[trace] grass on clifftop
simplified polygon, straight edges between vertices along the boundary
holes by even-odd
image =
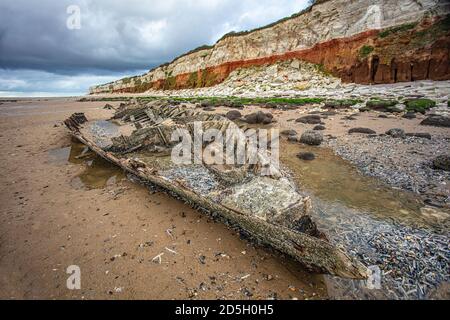
[[[410,24],[405,24],[386,29],[378,34],[380,38],[385,38],[392,34],[403,32],[413,29],[417,26],[417,23],[408,23]]]

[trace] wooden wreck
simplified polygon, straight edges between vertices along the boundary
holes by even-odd
[[[222,116],[206,113],[189,108],[171,105],[162,101],[156,101],[145,104],[130,103],[117,109],[111,119],[88,121],[82,112],[73,115],[64,122],[73,136],[97,154],[143,180],[158,186],[209,212],[219,215],[222,219],[243,230],[256,242],[269,246],[295,259],[310,271],[354,279],[365,279],[368,275],[367,268],[354,258],[329,243],[324,235],[318,230],[311,216],[311,202],[309,198],[301,195],[294,184],[282,170],[273,169],[271,176],[261,176],[261,169],[270,165],[261,161],[252,165],[213,165],[204,163],[175,165],[170,159],[171,151],[177,143],[170,139],[174,131],[183,127],[193,134],[193,123],[201,121],[203,128],[215,128],[223,132],[235,123]]]

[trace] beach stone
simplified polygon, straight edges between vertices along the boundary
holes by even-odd
[[[353,128],[349,130],[349,134],[355,133],[370,134],[375,134],[377,133],[373,130],[368,128]]]
[[[232,101],[227,101],[229,100],[222,102],[222,105],[225,107],[237,109],[244,109],[244,105],[240,103]]]
[[[439,156],[433,160],[433,167],[436,169],[447,171],[450,171],[450,155],[443,155]]]
[[[233,111],[229,111],[226,115],[227,118],[232,121],[239,119],[243,116],[242,115],[239,111],[235,110],[231,110]]]
[[[431,115],[420,123],[422,125],[430,126],[443,127],[450,127],[450,118],[446,116],[438,115]]]
[[[337,112],[333,111],[326,111],[321,114],[324,116],[333,116],[337,115]]]
[[[200,103],[201,108],[209,108],[215,106],[209,101],[204,101]]]
[[[298,134],[297,131],[290,129],[292,130],[285,130],[281,131],[280,135],[281,134],[283,136],[294,136]]]
[[[313,153],[309,152],[300,152],[297,156],[299,159],[307,161],[311,161],[315,159],[315,155]]]
[[[246,116],[245,117],[245,121],[250,124],[269,124],[273,122],[273,115],[269,113],[265,113],[261,111],[258,111],[258,112],[250,114]]]
[[[291,142],[299,142],[299,137],[296,135],[291,135],[293,136],[288,136],[288,141]]]
[[[415,119],[417,118],[416,114],[413,112],[409,112],[405,114],[402,117],[402,118],[410,120]]]
[[[322,125],[318,125],[314,127],[313,130],[317,131],[321,131],[326,130],[326,127]]]
[[[405,138],[406,136],[405,131],[403,129],[395,128],[393,129],[391,129],[386,132],[386,135],[388,135],[394,138]]]
[[[309,130],[305,132],[301,135],[300,142],[309,145],[316,146],[320,145],[323,141],[324,139],[322,134],[316,131],[313,131]]]
[[[321,124],[322,122],[321,117],[317,115],[310,115],[299,118],[295,121],[297,122],[307,124]]]
[[[431,140],[432,137],[430,133],[407,133],[406,136],[411,137],[422,138],[426,139]]]

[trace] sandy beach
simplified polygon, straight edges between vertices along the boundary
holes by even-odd
[[[92,154],[80,144],[72,141],[62,121],[75,112],[84,112],[89,120],[108,118],[114,112],[104,108],[106,101],[78,102],[79,98],[29,99],[5,101],[0,105],[1,147],[2,166],[0,263],[2,292],[0,298],[51,299],[310,299],[351,298],[342,291],[346,284],[337,289],[324,277],[306,272],[300,265],[272,250],[253,245],[232,230],[165,193],[138,183],[110,164]],[[367,214],[384,220],[397,219],[409,226],[411,217],[416,223],[418,213],[407,213],[425,207],[426,193],[415,193],[405,190],[399,196],[382,178],[389,166],[383,168],[372,178],[363,176],[356,158],[349,152],[347,162],[332,154],[344,150],[364,150],[364,154],[379,157],[381,164],[386,164],[407,175],[405,160],[419,162],[431,159],[438,152],[445,152],[449,135],[448,128],[419,125],[426,116],[418,115],[416,119],[406,119],[394,115],[380,116],[380,112],[355,113],[351,110],[338,110],[322,117],[326,141],[323,147],[307,147],[319,157],[306,167],[296,155],[301,145],[293,141],[288,149],[282,149],[282,162],[297,170],[296,178],[300,187],[312,195],[316,207],[329,212],[329,218],[335,219],[341,212],[355,210],[362,218]],[[306,115],[318,115],[318,105],[311,105],[289,110],[277,110],[248,105],[241,112],[243,116],[259,111],[270,112],[276,121],[270,126],[282,130],[294,130],[300,134],[316,126],[294,121]],[[400,128],[409,133],[429,133],[433,139],[405,140],[382,136],[391,128]],[[82,290],[68,290],[66,268],[72,265],[81,267]],[[348,134],[348,130],[357,127],[371,128],[380,136],[369,138],[365,135]],[[207,112],[226,114],[231,108],[219,107]],[[439,212],[446,215],[448,205],[441,201]],[[379,224],[370,221],[366,228],[369,233]],[[376,139],[388,139],[380,142],[391,147],[381,150]],[[359,247],[361,243],[349,243],[338,237],[336,241]],[[448,185],[442,185],[439,190],[448,196]],[[121,101],[108,102],[117,108]],[[446,287],[437,294],[446,296]],[[384,185],[380,192],[378,182]],[[398,157],[392,157],[394,149]],[[373,195],[368,192],[375,187]]]
[[[32,100],[4,102],[0,106],[1,184],[0,279],[0,298],[7,299],[266,299],[270,298],[289,299],[322,299],[328,296],[321,276],[309,274],[287,259],[283,259],[269,250],[254,247],[225,226],[214,222],[180,201],[160,192],[152,194],[143,186],[123,179],[92,189],[81,184],[78,177],[86,171],[87,165],[70,163],[57,151],[71,146],[72,141],[62,121],[75,112],[84,112],[92,120],[112,112],[103,109],[104,102],[79,103],[74,99]],[[82,291],[71,291],[66,288],[66,268],[71,265],[80,265]],[[161,264],[152,262],[153,258],[162,253]]]

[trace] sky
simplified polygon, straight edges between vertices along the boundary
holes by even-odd
[[[124,0],[0,0],[0,97],[29,96],[70,96],[87,94],[89,86],[105,83],[127,76],[142,74],[163,63],[171,61],[179,55],[204,44],[212,45],[222,36],[231,31],[242,31],[262,26],[300,11],[307,7],[309,0]]]

